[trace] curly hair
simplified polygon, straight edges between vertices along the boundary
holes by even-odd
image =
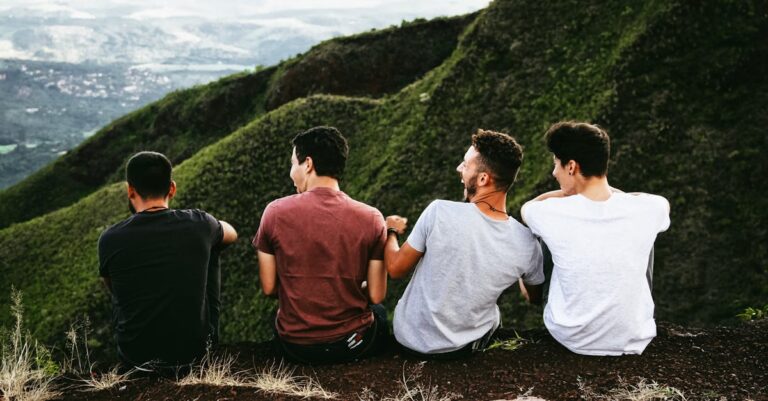
[[[348,156],[349,148],[346,138],[334,127],[322,126],[318,126],[298,134],[293,138],[292,143],[296,150],[296,155],[299,163],[303,163],[307,157],[311,157],[318,176],[327,176],[339,179],[344,171]]]
[[[523,156],[523,149],[512,136],[502,133],[488,130],[478,129],[476,133],[472,135],[472,146],[478,151],[479,155],[478,159],[481,171],[487,172],[493,177],[496,188],[502,190],[508,191],[514,182],[522,162]]]

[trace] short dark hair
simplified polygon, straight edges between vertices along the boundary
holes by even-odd
[[[610,151],[610,139],[606,131],[599,126],[587,123],[574,121],[557,122],[549,128],[545,135],[548,148],[560,161],[564,167],[571,159],[579,164],[581,173],[584,177],[601,177],[607,174]]]
[[[128,161],[126,165],[126,179],[129,185],[131,185],[143,199],[163,198],[169,194],[172,177],[172,166],[170,160],[164,155],[157,152],[147,151],[143,151],[133,155]]]
[[[514,182],[523,159],[523,152],[522,148],[513,137],[503,133],[480,129],[478,129],[476,133],[472,135],[472,146],[479,152],[479,157],[480,169],[489,173],[493,176],[496,188],[507,191]]]
[[[307,157],[311,157],[318,176],[327,176],[339,179],[344,171],[348,156],[349,148],[347,140],[336,128],[327,126],[319,126],[307,130],[298,134],[293,138],[292,143],[296,150],[296,156],[299,163],[303,163]]]

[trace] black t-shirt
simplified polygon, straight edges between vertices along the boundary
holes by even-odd
[[[119,350],[123,357],[136,364],[157,360],[164,364],[184,364],[204,354],[207,340],[216,336],[211,317],[212,310],[216,321],[218,313],[218,259],[218,253],[223,236],[222,226],[214,217],[200,210],[172,210],[142,212],[112,226],[102,233],[98,245],[101,277],[110,277],[113,297],[114,322]]]

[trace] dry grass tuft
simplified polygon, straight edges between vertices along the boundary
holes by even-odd
[[[281,363],[269,365],[256,374],[255,370],[235,371],[233,367],[238,357],[231,355],[214,357],[209,350],[199,365],[194,368],[190,374],[177,382],[180,385],[201,385],[247,387],[254,388],[267,393],[300,397],[305,398],[336,399],[338,394],[325,390],[314,378],[295,375],[295,369],[291,369]]]
[[[637,385],[630,384],[619,376],[619,387],[610,390],[605,394],[597,393],[590,387],[579,379],[579,389],[581,390],[583,399],[592,400],[631,401],[651,401],[660,400],[664,401],[668,400],[681,401],[687,400],[682,391],[673,387],[661,385],[653,381],[649,382],[645,379],[641,378]]]
[[[425,385],[419,381],[422,375],[423,369],[425,362],[421,362],[412,368],[407,373],[404,365],[402,378],[399,382],[401,387],[396,395],[383,397],[379,398],[374,392],[365,387],[358,396],[358,401],[451,401],[462,398],[462,396],[454,393],[441,393],[437,386]]]
[[[90,377],[80,379],[81,386],[81,391],[98,391],[110,389],[131,381],[130,377],[136,370],[131,370],[125,373],[119,374],[118,367],[114,367],[113,369],[107,372],[99,374],[97,373],[92,373]]]
[[[46,401],[57,397],[61,394],[54,389],[53,382],[56,377],[54,373],[46,372],[45,368],[49,367],[50,353],[31,339],[22,329],[23,323],[23,311],[21,294],[13,289],[11,311],[15,321],[14,329],[6,339],[3,335],[0,353],[0,391],[3,400],[24,401]]]
[[[295,375],[295,369],[290,369],[281,362],[264,368],[255,378],[251,385],[260,390],[268,393],[290,395],[306,398],[337,399],[337,394],[326,390],[316,381],[309,377]]]
[[[208,351],[199,365],[192,369],[191,373],[177,382],[180,386],[193,385],[230,386],[244,386],[248,384],[245,376],[247,372],[237,372],[233,371],[233,366],[236,360],[236,356],[230,355],[215,357]]]

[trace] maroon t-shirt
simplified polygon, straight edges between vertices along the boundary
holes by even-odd
[[[265,208],[258,232],[252,243],[259,251],[275,255],[278,280],[279,309],[277,316],[277,330],[282,339],[299,344],[327,343],[339,340],[350,333],[371,325],[374,318],[368,306],[367,290],[360,287],[367,280],[368,260],[383,260],[386,232],[384,219],[377,209],[352,199],[343,192],[322,187],[276,200]]]

